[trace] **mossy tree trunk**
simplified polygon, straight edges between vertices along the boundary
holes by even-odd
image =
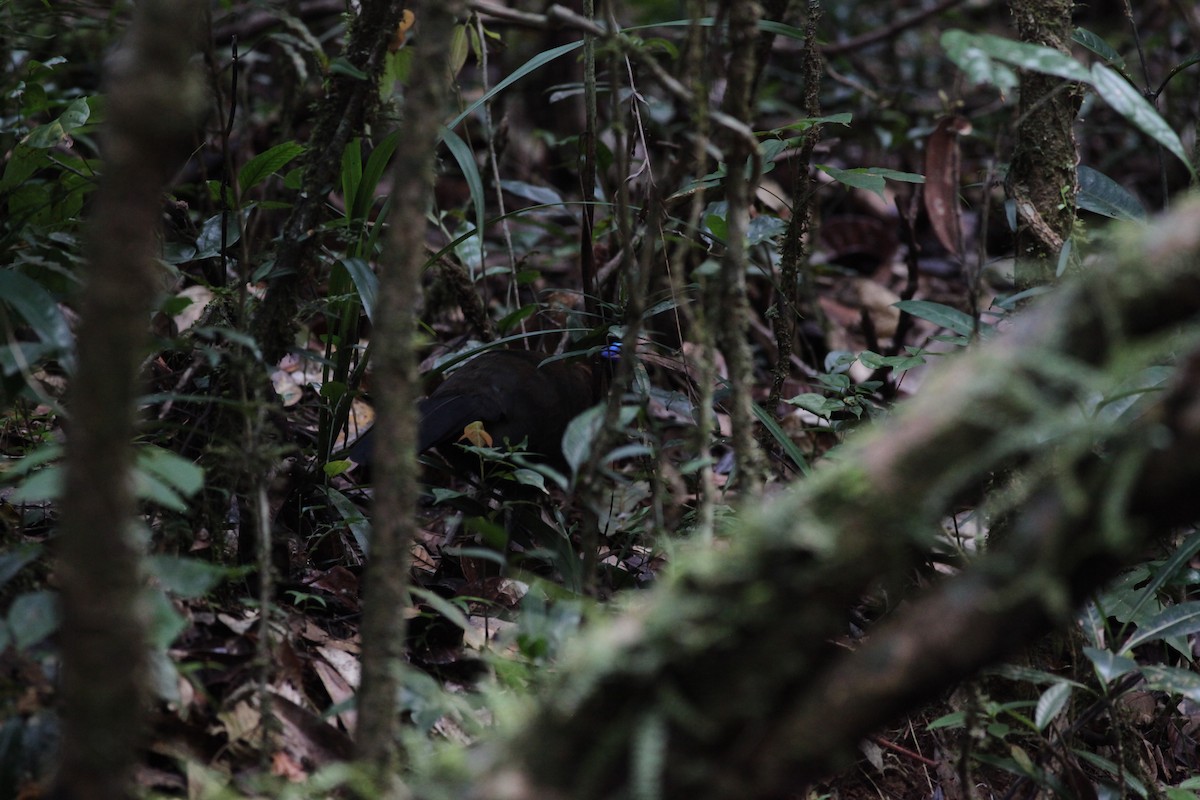
[[[1143,551],[1150,538],[1200,518],[1200,498],[1192,489],[1200,474],[1200,329],[1188,328],[1193,351],[1152,408],[1132,422],[1079,412],[1079,401],[1116,386],[1141,367],[1170,358],[1180,339],[1163,340],[1200,309],[1200,201],[1193,201],[1167,219],[1130,236],[1119,256],[1013,322],[1014,331],[954,360],[887,424],[848,443],[840,458],[758,513],[746,517],[726,546],[680,559],[662,585],[609,625],[594,628],[558,672],[562,679],[525,718],[480,780],[479,796],[492,796],[498,786],[521,788],[504,797],[610,798],[651,790],[665,798],[789,797],[842,763],[859,740],[901,713],[1051,629],[1071,623],[1076,604]],[[855,653],[830,645],[846,631],[846,610],[869,590],[902,588],[922,561],[944,518],[965,497],[977,496],[995,474],[1011,474],[1007,536],[977,562],[874,632]]]
[[[108,121],[101,134],[105,169],[88,224],[89,267],[78,332],[78,366],[72,385],[58,575],[62,599],[61,631],[63,736],[56,795],[77,800],[113,800],[132,796],[131,771],[138,755],[148,681],[139,548],[133,542],[136,513],[132,474],[139,371],[148,346],[149,320],[162,276],[156,257],[164,187],[193,147],[206,99],[202,83],[189,61],[199,50],[205,6],[195,0],[149,0],[139,4],[130,38],[111,60],[106,82]]]
[[[1059,256],[1073,229],[1076,207],[1078,153],[1072,129],[1083,97],[1082,87],[1057,77],[1035,72],[1023,72],[1021,76],[1016,145],[1009,171],[1007,186],[1009,198],[1016,204],[1016,279],[1019,290],[1046,283],[1054,279]],[[1019,37],[1022,41],[1054,48],[1070,54],[1073,0],[1012,0],[1011,7]]]

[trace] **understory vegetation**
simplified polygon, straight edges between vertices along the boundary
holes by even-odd
[[[1196,182],[1200,16],[1185,3],[1013,2],[501,2],[66,2],[0,3],[5,44],[0,147],[0,797],[401,797],[1194,798],[1200,796],[1200,530],[1200,206],[1187,194]],[[418,402],[474,356],[502,347],[588,367],[592,390],[580,415],[506,413],[524,436],[506,443],[479,427],[417,454]],[[537,452],[542,433],[562,429],[562,451]]]

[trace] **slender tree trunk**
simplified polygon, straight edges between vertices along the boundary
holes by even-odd
[[[719,275],[709,294],[709,319],[720,326],[716,329],[717,344],[725,356],[729,371],[732,438],[738,479],[748,498],[754,497],[761,489],[761,455],[754,436],[754,417],[752,409],[753,363],[748,342],[749,314],[746,281],[748,265],[745,238],[749,223],[749,208],[759,177],[757,172],[746,176],[746,163],[759,164],[752,156],[755,143],[743,136],[726,129],[723,133],[726,164],[727,231],[726,252]],[[749,123],[754,107],[753,88],[755,81],[755,48],[759,40],[757,26],[763,11],[758,3],[738,0],[729,3],[729,32],[731,43],[724,109],[732,118]]]
[[[415,456],[415,403],[419,392],[413,341],[415,330],[415,305],[421,268],[425,261],[423,220],[432,199],[436,145],[440,127],[448,116],[449,76],[447,59],[454,20],[463,13],[461,1],[429,0],[414,7],[417,23],[412,75],[405,92],[403,144],[398,148],[393,168],[396,178],[390,227],[381,270],[375,336],[375,385],[379,418],[374,460],[375,498],[361,633],[363,641],[363,678],[358,700],[358,751],[386,792],[398,764],[397,741],[398,710],[396,701],[403,659],[410,545],[413,533],[418,479]]]
[[[1007,183],[1009,197],[1015,202],[1017,215],[1016,278],[1019,290],[1053,281],[1059,255],[1073,228],[1076,206],[1078,153],[1073,133],[1073,127],[1083,96],[1081,88],[1060,78],[1035,72],[1023,72],[1021,76],[1016,149],[1013,156]],[[1012,0],[1011,7],[1020,39],[1026,42],[1052,47],[1069,54],[1074,0]]]
[[[74,800],[113,800],[131,796],[130,778],[142,730],[146,676],[144,620],[138,601],[140,590],[140,556],[133,537],[136,509],[131,476],[138,371],[148,342],[148,323],[161,274],[155,258],[163,188],[191,150],[205,102],[203,83],[188,62],[198,50],[205,6],[196,0],[147,0],[139,5],[130,38],[113,58],[106,82],[109,120],[103,132],[104,174],[89,225],[90,272],[82,301],[82,319],[78,334],[78,368],[71,388],[70,419],[58,581],[62,587],[62,711],[64,727],[57,792]]]

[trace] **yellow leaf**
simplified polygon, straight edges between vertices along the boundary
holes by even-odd
[[[389,52],[395,52],[405,45],[407,33],[413,26],[415,22],[415,15],[411,10],[405,9],[402,13],[401,19],[394,33],[393,39],[389,46]]]
[[[493,443],[492,436],[487,432],[482,421],[477,420],[469,424],[464,428],[462,436],[460,436],[459,441],[466,440],[470,444],[474,446],[492,447]]]

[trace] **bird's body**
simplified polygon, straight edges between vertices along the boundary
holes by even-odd
[[[552,461],[561,461],[561,438],[570,421],[594,403],[591,369],[585,364],[560,360],[544,364],[545,354],[522,350],[494,350],[476,357],[452,373],[420,405],[419,452],[457,442],[468,425],[479,422],[495,444],[516,447],[525,442],[527,451]]]
[[[485,432],[495,446],[519,447],[555,466],[564,466],[561,445],[562,437],[571,420],[598,400],[590,365],[576,361],[559,360],[545,363],[546,354],[523,350],[492,350],[479,355],[452,372],[419,406],[418,452],[439,448],[453,460],[458,454],[447,448],[464,438],[464,429],[481,422],[474,430]],[[369,431],[350,448],[349,457],[359,463],[369,460],[373,437]]]

